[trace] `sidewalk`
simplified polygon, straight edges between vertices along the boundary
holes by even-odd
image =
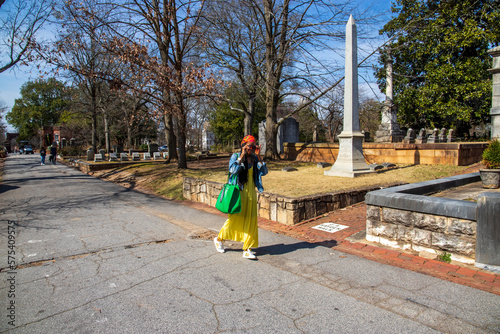
[[[500,295],[500,275],[477,268],[471,265],[456,262],[448,263],[421,257],[411,253],[393,249],[368,242],[363,238],[357,238],[353,240],[354,235],[365,230],[366,218],[366,206],[363,202],[352,206],[332,212],[298,224],[294,226],[288,226],[269,220],[259,218],[259,227],[266,230],[288,236],[311,243],[318,244],[343,252],[381,263],[402,268],[478,289]],[[349,227],[334,233],[313,229],[313,227],[327,222],[341,224]],[[214,208],[204,204],[188,201],[182,201],[188,206],[224,216],[224,215]]]

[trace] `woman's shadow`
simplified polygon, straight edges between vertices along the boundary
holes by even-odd
[[[337,242],[334,240],[328,240],[330,241],[315,243],[303,242],[299,242],[292,244],[276,244],[268,246],[259,247],[256,251],[259,255],[281,255],[293,252],[300,249],[312,249],[318,247],[327,247],[331,248],[337,245]]]

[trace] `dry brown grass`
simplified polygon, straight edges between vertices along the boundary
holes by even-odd
[[[363,175],[355,178],[349,178],[325,176],[323,172],[329,168],[317,168],[315,163],[283,162],[268,163],[269,174],[263,178],[265,191],[291,197],[297,197],[376,185],[385,186],[398,182],[413,183],[449,176],[462,172],[467,166],[436,165],[432,166],[421,165],[411,166],[399,166],[395,169]],[[187,170],[178,170],[175,164],[164,165],[160,164],[141,164],[123,167],[110,171],[97,172],[93,175],[129,186],[140,186],[168,198],[177,199],[182,199],[182,185],[183,177],[189,176],[224,183],[227,179],[227,160],[217,164],[213,164],[211,169],[202,168],[203,164]],[[296,167],[299,171],[291,172],[285,172],[280,170],[286,166]]]

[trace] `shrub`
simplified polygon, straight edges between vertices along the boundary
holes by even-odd
[[[148,151],[148,145],[146,144],[142,144],[139,146],[139,150],[144,151]]]
[[[495,139],[491,140],[489,145],[487,149],[483,152],[482,159],[483,157],[483,163],[486,167],[488,169],[496,169],[500,168],[500,142],[498,139]]]

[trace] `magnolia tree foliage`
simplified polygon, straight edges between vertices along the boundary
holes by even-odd
[[[21,98],[16,99],[12,110],[6,114],[6,118],[9,123],[19,130],[21,139],[30,139],[39,135],[42,127],[47,126],[59,125],[61,117],[66,110],[67,112],[71,98],[71,90],[61,82],[53,78],[45,80],[28,81],[21,88]]]
[[[496,0],[431,1],[399,0],[393,5],[393,12],[397,15],[385,25],[381,32],[394,39],[390,46],[394,63],[394,93],[400,123],[417,129],[421,127],[459,127],[465,123],[472,124],[487,121],[491,104],[491,74],[487,71],[491,66],[491,57],[487,54],[487,50],[500,42],[500,3]],[[386,54],[382,54],[377,72],[380,88],[385,89],[385,66]]]

